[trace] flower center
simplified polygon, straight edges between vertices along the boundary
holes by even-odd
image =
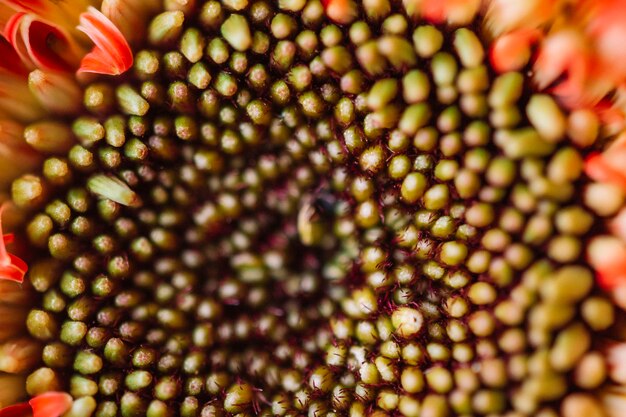
[[[592,348],[592,335],[612,325],[612,304],[597,293],[580,249],[593,231],[595,215],[578,200],[575,190],[585,185],[581,152],[566,140],[566,117],[548,95],[533,94],[524,73],[492,74],[480,38],[471,28],[440,28],[410,19],[401,6],[359,5],[361,20],[343,27],[330,22],[316,1],[224,1],[206,1],[185,20],[180,12],[165,12],[152,19],[145,48],[135,53],[135,69],[119,84],[98,81],[85,88],[86,115],[73,120],[72,129],[79,143],[45,161],[40,173],[19,178],[13,185],[14,202],[34,211],[26,232],[36,258],[28,277],[42,298],[26,320],[31,334],[45,343],[43,366],[29,377],[31,393],[66,388],[74,397],[95,396],[98,416],[249,415],[343,414],[364,415],[370,408],[404,415],[495,414],[514,409],[530,413],[565,396],[573,383],[583,390],[592,376],[573,373]]]

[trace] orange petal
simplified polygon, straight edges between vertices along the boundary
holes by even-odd
[[[0,279],[3,279],[22,283],[25,275],[28,269],[27,264],[20,258],[7,252],[6,245],[5,235],[2,234],[2,229],[1,218],[0,221],[0,236],[4,236],[0,243]],[[5,206],[0,206],[0,218]]]
[[[45,16],[52,12],[53,3],[49,1],[43,0],[0,0],[1,3],[6,5],[17,11],[33,13],[41,16]]]
[[[488,3],[486,16],[485,19],[487,27],[492,34],[496,35],[510,31],[514,31],[518,29],[532,29],[537,28],[545,23],[555,17],[558,0],[493,0]]]
[[[72,397],[69,394],[61,392],[46,392],[48,393],[41,394],[31,399],[29,403],[32,408],[33,413],[33,417],[59,417],[71,408],[73,401]]]
[[[605,70],[619,78],[626,76],[626,48],[623,47],[626,40],[626,27],[624,23],[626,20],[626,0],[597,0],[592,3],[588,12],[590,17],[587,32],[592,38],[594,42],[594,49],[606,64]]]
[[[506,34],[497,38],[491,46],[490,55],[491,62],[494,68],[498,72],[505,72],[519,70],[526,66],[531,56],[531,45],[538,40],[540,36],[539,30],[533,29],[521,29],[516,31]]]
[[[593,239],[588,246],[587,251],[587,257],[590,264],[596,271],[596,277],[599,285],[608,290],[612,290],[618,287],[626,285],[626,244],[617,238],[610,236],[601,236]]]
[[[422,2],[422,8],[421,12],[423,17],[427,20],[433,23],[442,23],[447,22],[453,24],[467,24],[474,18],[480,7],[480,0],[426,0]]]
[[[31,406],[27,403],[20,403],[22,404],[11,405],[13,406],[6,407],[0,410],[0,417],[32,417],[32,410]]]
[[[110,20],[95,8],[89,7],[88,12],[80,14],[80,25],[78,29],[85,33],[94,43],[95,45],[91,52],[86,55],[81,62],[78,72],[88,72],[111,75],[118,75],[129,69],[133,63],[133,57],[131,49],[123,35]]]
[[[547,37],[540,47],[538,56],[533,67],[534,71],[533,78],[539,89],[545,89],[556,83],[552,88],[554,94],[572,103],[580,103],[585,97],[589,88],[588,79],[593,60],[589,53],[587,44],[580,34],[573,30],[563,30]]]
[[[624,165],[626,162],[626,133],[622,133],[609,146],[603,153],[607,161],[613,168],[618,169],[622,169],[626,174],[626,168]]]
[[[626,169],[617,169],[608,162],[603,154],[597,154],[597,153],[589,156],[585,162],[585,171],[588,176],[598,182],[607,182],[626,189]]]

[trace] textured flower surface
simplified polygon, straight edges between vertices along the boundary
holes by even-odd
[[[406,416],[411,417],[626,417],[626,63],[626,0],[0,0],[0,237],[0,417]]]

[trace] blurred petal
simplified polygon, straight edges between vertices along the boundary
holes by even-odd
[[[13,405],[0,410],[0,417],[32,417],[32,410],[31,406],[27,403],[22,403],[20,404]]]
[[[70,409],[73,401],[72,398],[69,394],[60,392],[49,392],[47,393],[41,394],[31,399],[29,403],[32,408],[33,413],[33,417],[59,417]]]
[[[26,264],[23,260],[16,256],[7,252],[4,238],[0,242],[0,279],[2,279],[19,282],[23,282],[25,274],[28,268]],[[0,206],[0,236],[3,236],[2,227],[1,216],[5,206]]]
[[[2,56],[2,60],[0,62],[0,67],[5,69],[15,74],[25,75],[27,71],[19,56],[11,44],[4,38],[0,36],[0,56]]]
[[[78,113],[82,108],[82,92],[74,77],[67,73],[53,72],[44,72],[40,70],[35,70],[30,73],[28,77],[28,84],[31,91],[45,109],[53,113],[63,115],[70,115]]]
[[[356,9],[354,4],[352,0],[322,0],[327,16],[331,19],[339,23],[349,23],[355,18],[356,14]]]
[[[606,348],[606,357],[609,368],[609,375],[613,381],[622,384],[626,384],[626,343],[617,343]]]
[[[121,31],[125,38],[130,43],[140,42],[145,36],[144,31],[138,31],[136,28],[146,26],[148,18],[159,10],[160,5],[158,0],[103,0],[100,10]]]
[[[613,73],[618,77],[623,77],[626,73],[626,48],[624,48],[624,43],[626,39],[626,4],[626,0],[603,0],[592,3],[595,9],[590,12],[591,16],[587,27],[587,31],[594,41],[594,49],[603,61],[607,64],[606,70]]]
[[[519,70],[526,66],[531,56],[531,45],[538,40],[540,36],[540,31],[533,29],[521,29],[496,38],[491,47],[490,56],[491,62],[494,68],[498,72],[505,72]]]
[[[93,41],[95,45],[91,52],[86,55],[81,62],[78,72],[90,72],[102,74],[115,75],[121,74],[130,68],[133,62],[133,57],[132,52],[126,40],[122,34],[109,19],[96,9],[91,6],[86,13],[81,14],[80,19],[81,25],[77,28],[85,33]]]
[[[16,402],[24,398],[26,394],[25,389],[25,382],[26,376],[22,375],[4,374],[0,374],[0,396],[0,417],[24,417],[30,414],[23,414],[26,410],[22,404],[16,406]]]
[[[487,28],[492,35],[498,35],[512,30],[521,29],[534,29],[542,25],[552,18],[556,14],[558,0],[493,0],[489,2],[485,19]]]
[[[593,239],[588,246],[587,251],[587,255],[589,263],[597,272],[598,283],[604,288],[609,290],[621,286],[626,285],[626,244],[615,237],[607,236],[601,236]]]
[[[588,176],[597,181],[604,182],[608,182],[619,186],[626,190],[626,169],[625,165],[626,157],[626,133],[622,133],[609,147],[600,154],[594,154],[589,157],[585,163],[585,170]]]
[[[622,417],[626,415],[626,389],[623,387],[619,387],[615,386],[613,387],[609,387],[604,389],[600,395],[600,398],[608,417]]]
[[[461,25],[470,23],[478,12],[481,4],[480,0],[423,0],[422,5],[422,15],[425,19],[435,23],[440,23],[447,22],[454,25]]]
[[[45,113],[36,99],[28,89],[27,81],[24,76],[7,71],[0,68],[0,118],[11,119],[23,122],[29,122],[41,118]]]

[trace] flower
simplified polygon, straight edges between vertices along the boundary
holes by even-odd
[[[0,362],[0,417],[263,415],[508,415],[619,416],[623,412],[626,299],[626,62],[622,49],[626,0],[361,0],[63,0],[0,0],[0,181]]]

